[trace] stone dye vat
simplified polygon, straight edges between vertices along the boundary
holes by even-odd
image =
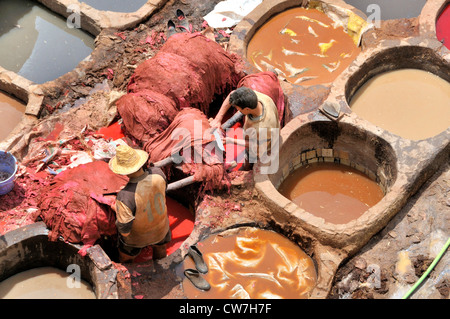
[[[281,130],[282,143],[280,147],[279,168],[275,174],[260,174],[262,163],[257,163],[254,168],[254,175],[255,186],[263,201],[271,212],[271,217],[275,224],[281,227],[288,224],[292,232],[302,237],[305,242],[312,240],[315,244],[315,255],[320,256],[317,261],[319,278],[318,286],[313,294],[316,298],[328,290],[330,272],[329,266],[322,266],[334,264],[337,268],[339,262],[330,257],[332,253],[319,254],[323,246],[327,246],[326,251],[331,251],[331,247],[348,253],[358,249],[375,233],[380,229],[379,218],[383,220],[397,211],[398,205],[391,205],[391,201],[397,196],[397,189],[399,181],[398,171],[397,154],[388,141],[352,123],[345,116],[339,122],[315,119],[313,113],[297,116]],[[350,216],[344,223],[341,219],[336,223],[308,211],[298,205],[279,191],[281,185],[294,172],[310,165],[327,165],[347,166],[354,172],[376,183],[377,188],[381,188],[382,194],[378,194],[377,203],[373,206],[368,208],[358,216]],[[337,259],[345,257],[345,253],[339,253]]]
[[[228,50],[243,57],[244,67],[248,73],[256,73],[262,70],[275,70],[278,74],[285,96],[289,97],[289,102],[285,108],[285,124],[298,115],[307,113],[321,105],[328,95],[333,81],[353,60],[360,50],[361,37],[374,26],[367,23],[365,15],[360,11],[342,1],[325,0],[321,1],[307,1],[307,7],[302,7],[302,2],[291,0],[278,1],[274,0],[266,0],[258,6],[235,27],[230,38]],[[262,34],[264,50],[253,48]],[[272,27],[268,23],[277,23],[270,36],[264,36],[265,30]],[[277,17],[288,15],[292,11],[293,17],[286,16],[287,20],[284,24]],[[275,43],[277,37],[284,40],[284,44]],[[272,49],[266,47],[272,45]],[[297,26],[299,30],[294,31]]]
[[[368,15],[373,15],[373,17],[380,17],[381,20],[385,20],[407,18],[411,18],[419,16],[427,0],[358,0],[346,0],[345,2],[357,8]]]
[[[70,276],[69,281],[76,277],[80,284],[84,283],[84,288],[71,288],[75,289],[84,289],[84,293],[79,298],[118,299],[116,279],[117,271],[113,267],[112,262],[98,245],[89,248],[86,256],[82,257],[78,252],[81,247],[60,241],[52,242],[48,240],[48,230],[43,222],[38,222],[6,233],[0,237],[0,292],[6,294],[0,297],[8,297],[6,293],[16,293],[11,288],[10,281],[18,280],[15,275],[24,279],[32,272],[45,275],[57,281],[63,279],[67,282],[67,277],[59,278],[64,272]],[[36,298],[33,294],[27,295],[22,291],[18,291],[19,295],[11,296],[15,298]],[[50,285],[46,288],[41,286],[42,294],[47,289],[50,294],[56,290]],[[88,292],[92,289],[94,295]],[[23,281],[21,285],[28,284]],[[75,281],[70,282],[75,285]],[[64,293],[59,290],[59,294]]]
[[[0,141],[4,140],[13,130],[15,127],[21,120],[26,108],[24,104],[15,98],[7,94],[0,91]]]
[[[283,12],[273,17],[262,25],[248,43],[247,52],[247,57],[258,70],[263,71],[275,70],[280,77],[293,84],[312,85],[332,82],[338,74],[350,64],[360,51],[351,37],[347,34],[342,26],[336,26],[331,18],[320,10],[297,7]],[[272,41],[267,41],[268,37]]]
[[[107,11],[121,12],[128,13],[134,12],[141,8],[148,0],[134,0],[130,1],[116,0],[84,0],[79,2],[85,3],[90,6],[98,10]]]
[[[430,138],[447,130],[450,125],[450,63],[440,57],[433,49],[422,46],[398,46],[400,47],[389,48],[371,56],[362,64],[360,69],[350,76],[346,85],[346,98],[353,112],[370,122],[397,135],[413,140],[421,140]]]
[[[388,194],[397,177],[397,159],[393,149],[388,142],[368,132],[348,124],[323,121],[314,121],[295,129],[281,147],[279,169],[277,173],[267,176],[270,182],[270,189],[264,189],[264,193],[273,193],[272,198],[273,202],[283,205],[289,203],[289,211],[319,227],[330,224],[330,229],[337,225],[358,223],[362,218],[372,210],[371,206],[383,202],[384,195]],[[291,177],[297,184],[300,176],[296,176],[297,172],[301,174],[305,169],[308,175],[313,168],[319,168],[318,175],[326,174],[323,180],[318,180],[317,176],[312,176],[313,180],[306,185],[307,191],[323,191],[322,198],[313,199],[309,207],[313,212],[307,210],[282,194],[291,188],[289,177]],[[321,214],[317,212],[331,203],[321,202],[325,199],[334,201],[336,193],[345,192],[350,193],[367,186],[375,193],[370,199],[362,197],[358,199],[357,194],[353,194],[353,205],[357,204],[359,212],[353,215],[333,216],[336,211],[332,210],[331,216],[325,213]],[[333,190],[328,189],[325,183],[329,183],[329,187],[333,188],[333,181],[329,179],[338,177],[335,183],[342,183],[346,178],[348,190],[344,190],[344,185],[335,185]],[[366,202],[361,207],[361,200]],[[255,180],[259,180],[259,176],[255,176]],[[356,182],[361,185],[351,185]],[[362,181],[356,181],[359,177]],[[348,183],[349,176],[351,184]],[[314,185],[317,181],[318,185]]]
[[[186,277],[183,282],[183,290],[188,298],[256,299],[287,298],[301,299],[307,298],[314,287],[317,279],[316,269],[313,260],[294,243],[285,237],[275,232],[252,227],[239,227],[209,236],[197,244],[209,268],[208,273],[202,276],[210,283],[211,288],[208,292],[197,289]],[[190,257],[186,257],[183,264],[184,269],[195,268],[195,264]]]
[[[361,216],[365,211],[379,202],[384,195],[382,190],[377,183],[361,172],[349,166],[328,162],[316,162],[297,169],[293,172],[283,181],[278,190],[282,194],[291,200],[300,207],[316,216],[324,218],[325,221],[336,224],[344,224]]]
[[[25,78],[38,84],[53,80],[75,68],[82,60],[89,56],[94,48],[94,38],[79,28],[69,28],[65,19],[52,12],[42,5],[34,1],[26,0],[2,2],[2,9],[0,13],[0,46],[9,50],[2,50],[0,66],[14,72]]]
[[[79,287],[75,287],[75,281],[71,278],[69,273],[54,267],[40,267],[24,271],[8,278],[0,283],[0,298],[3,299],[95,299],[96,297],[90,285],[84,280],[79,280]],[[67,285],[68,279],[71,286]]]
[[[393,133],[412,140],[419,140],[432,137],[446,130],[450,125],[450,83],[429,72],[417,69],[401,69],[380,74],[367,81],[355,94],[350,101],[350,106],[355,113],[373,123]]]

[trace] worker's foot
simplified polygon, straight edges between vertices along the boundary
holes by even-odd
[[[199,271],[198,271],[194,269],[186,269],[184,272],[185,276],[189,279],[196,288],[207,291],[211,288],[209,283],[200,275]]]
[[[175,23],[171,20],[169,20],[168,23],[167,28],[168,26],[168,33],[167,38],[168,38],[174,34],[176,33],[176,27]]]
[[[203,255],[195,245],[191,245],[188,250],[188,254],[193,260],[195,264],[197,270],[202,273],[207,273],[208,271],[208,267],[203,258]]]
[[[181,29],[184,32],[192,32],[192,25],[190,25],[183,11],[179,9],[177,9],[176,13],[178,22],[178,26],[177,27]]]

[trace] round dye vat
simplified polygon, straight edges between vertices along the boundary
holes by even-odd
[[[313,260],[295,244],[285,237],[275,232],[256,228],[246,227],[235,229],[211,236],[196,245],[202,253],[209,270],[203,277],[212,286],[209,291],[198,290],[186,277],[183,282],[183,287],[185,294],[188,298],[217,299],[255,299],[292,298],[296,299],[307,298],[317,282],[317,276]],[[183,262],[184,269],[195,268],[195,264],[188,255]]]
[[[40,267],[21,272],[8,278],[0,283],[0,298],[5,299],[96,299],[96,295],[89,284],[83,280],[78,281],[74,280],[71,274],[57,268],[51,267]]]
[[[148,0],[133,0],[129,1],[117,0],[83,0],[85,1],[80,1],[98,10],[118,12],[129,13],[134,12],[141,8]]]
[[[0,21],[0,65],[4,68],[14,72],[38,84],[53,80],[75,68],[81,61],[90,55],[95,46],[93,37],[79,28],[69,28],[66,20],[37,2],[29,0],[9,0],[1,2]]]
[[[21,120],[26,108],[26,106],[18,100],[4,93],[0,92],[0,141],[4,140],[14,128],[18,125]]]
[[[420,140],[432,137],[446,130],[450,125],[450,83],[439,77],[429,72],[417,69],[400,69],[379,74],[366,82],[355,94],[352,98],[350,104],[352,111],[370,122],[399,136],[413,140]]]
[[[267,71],[273,69],[278,72],[278,75],[290,83],[304,85],[312,85],[330,83],[353,61],[360,52],[360,48],[356,46],[352,38],[344,31],[343,27],[334,27],[334,21],[324,13],[316,9],[309,9],[300,7],[287,10],[275,16],[265,23],[255,34],[250,41],[247,48],[247,59],[261,71]]]
[[[442,11],[439,16],[436,22],[436,35],[438,40],[442,42],[449,50],[450,48],[450,4],[447,4]]]
[[[292,201],[306,211],[331,223],[338,224],[345,224],[359,217],[366,211],[380,201],[384,195],[380,186],[364,174],[353,168],[342,164],[328,163],[313,163],[297,169],[288,176],[281,184],[278,190],[284,196]]]
[[[368,15],[370,19],[375,19],[379,17],[381,20],[385,20],[407,18],[413,18],[419,16],[427,0],[358,0],[345,0],[345,2],[357,8]]]

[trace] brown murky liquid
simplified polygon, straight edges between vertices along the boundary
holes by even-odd
[[[0,92],[0,141],[4,140],[8,135],[21,120],[23,114],[24,114],[26,106],[17,100],[4,93]]]
[[[281,194],[295,203],[304,210],[316,216],[324,218],[325,221],[336,224],[344,224],[358,218],[368,209],[380,201],[384,195],[379,185],[357,170],[351,167],[344,165],[332,163],[314,163],[298,169],[293,172],[283,181],[278,190]]]
[[[266,71],[272,68],[278,72],[279,76],[294,84],[307,85],[314,85],[332,82],[356,57],[361,49],[355,45],[351,37],[344,31],[343,27],[334,28],[332,19],[325,14],[315,9],[308,9],[299,7],[285,11],[275,16],[267,22],[257,31],[248,44],[247,55],[248,60],[256,66],[260,71]]]
[[[446,130],[450,125],[450,83],[429,72],[417,69],[401,69],[380,74],[366,82],[356,93],[349,104],[353,112],[372,123],[397,135],[413,140],[419,140],[432,137]]]
[[[254,228],[240,228],[237,233],[225,236],[218,235],[212,236],[197,244],[209,268],[208,273],[202,275],[212,287],[208,292],[197,289],[186,277],[183,282],[183,288],[187,298],[220,299],[242,299],[307,298],[309,293],[315,286],[317,277],[313,261],[295,244],[283,236],[271,231]],[[195,269],[195,264],[188,255],[184,262],[184,269],[190,268]]]
[[[8,278],[0,283],[0,298],[5,299],[96,299],[95,294],[89,284],[81,279],[79,287],[68,288],[67,280],[70,274],[56,268],[50,267],[39,267],[22,272]]]

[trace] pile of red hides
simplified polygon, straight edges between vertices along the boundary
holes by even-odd
[[[178,112],[175,102],[170,98],[162,94],[149,90],[145,89],[135,93],[129,93],[121,97],[117,102],[118,111],[123,121],[124,126],[123,130],[128,136],[132,137],[141,144],[161,133],[166,129],[173,120]]]
[[[185,158],[180,164],[184,173],[194,176],[194,180],[206,183],[204,188],[214,188],[222,186],[225,176],[225,172],[223,162],[223,155],[215,144],[215,139],[207,118],[200,110],[193,108],[185,108],[178,113],[174,120],[170,125],[163,133],[148,141],[144,146],[144,150],[149,153],[149,161],[154,163],[169,157],[177,153]],[[190,160],[184,151],[189,149],[190,155]]]
[[[197,108],[208,114],[209,105],[216,95],[226,94],[235,87],[243,75],[237,66],[239,60],[236,55],[227,52],[217,43],[198,33],[181,33],[171,36],[156,55],[140,64],[136,69],[128,84],[128,93],[120,98],[116,103],[118,112],[123,120],[126,134],[135,139],[137,143],[143,145],[150,139],[161,133],[173,120],[178,111],[187,107]]]
[[[115,215],[108,204],[110,204],[104,194],[117,192],[127,184],[129,178],[112,173],[105,161],[95,161],[90,163],[81,165],[74,168],[65,170],[56,176],[51,184],[42,189],[38,205],[40,212],[40,216],[50,230],[49,239],[54,241],[61,237],[66,241],[73,243],[83,243],[87,248],[103,235],[110,236],[116,234]]]
[[[285,104],[285,99],[284,94],[277,77],[273,72],[259,72],[261,73],[251,74],[247,75],[240,80],[237,87],[247,87],[259,92],[267,95],[272,98],[276,106],[277,106],[280,124],[283,124],[283,119]]]
[[[128,85],[128,93],[134,93],[147,89],[160,93],[173,99],[179,109],[189,107],[200,108],[206,115],[210,104],[216,95],[223,95],[236,86],[242,75],[237,69],[238,56],[226,51],[217,43],[198,33],[179,33],[170,37],[157,54],[139,65],[132,76]]]

